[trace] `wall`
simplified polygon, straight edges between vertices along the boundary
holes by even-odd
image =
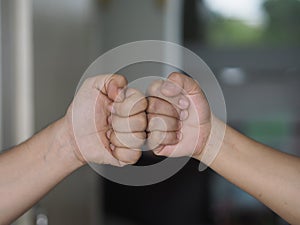
[[[98,1],[90,0],[34,0],[33,4],[34,74],[35,130],[38,131],[64,115],[68,106],[72,100],[78,81],[87,67],[98,55],[101,49],[101,38],[100,34],[101,26],[101,21],[99,17],[100,6]],[[50,224],[60,225],[71,224],[75,225],[84,224],[99,224],[98,217],[101,217],[101,211],[98,205],[98,197],[99,177],[90,168],[86,167],[77,171],[62,182],[41,201],[36,208],[47,215]]]

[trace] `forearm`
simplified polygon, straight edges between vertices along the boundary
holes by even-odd
[[[26,142],[0,155],[0,197],[1,201],[0,208],[0,224],[7,224],[19,216],[38,201],[43,196],[52,188],[64,178],[82,165],[73,152],[73,148],[74,144],[71,139],[66,130],[65,121],[61,119],[42,131]]]
[[[293,224],[299,224],[300,218],[300,203],[299,199],[300,191],[300,162],[299,158],[277,151],[254,141],[248,138],[227,126],[223,143],[219,153],[214,161],[210,166],[215,171],[262,202],[289,222]]]

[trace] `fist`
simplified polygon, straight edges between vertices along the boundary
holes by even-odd
[[[148,105],[147,109],[148,123],[148,127],[147,131],[149,132],[147,141],[149,148],[153,150],[155,154],[170,157],[192,156],[198,158],[204,148],[210,133],[211,125],[211,114],[208,102],[204,94],[196,81],[191,78],[179,73],[172,73],[166,81],[160,80],[153,83],[148,89]]]
[[[134,89],[126,89],[127,81],[122,75],[101,75],[93,77],[87,79],[80,88],[67,112],[67,118],[71,125],[76,145],[74,149],[75,155],[82,161],[103,164],[109,164],[117,166],[121,166],[134,163],[141,157],[141,151],[140,149],[144,142],[146,137],[146,132],[147,120],[145,112],[147,105],[147,101],[142,93]]]

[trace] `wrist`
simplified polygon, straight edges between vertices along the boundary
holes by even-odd
[[[72,164],[76,167],[80,167],[86,164],[86,162],[81,155],[77,145],[73,130],[73,128],[71,122],[67,117],[63,117],[54,123],[55,136],[54,138],[57,146],[56,147],[61,152],[60,156],[61,156],[66,159]]]
[[[195,158],[201,162],[199,168],[200,172],[204,170],[211,165],[217,156],[221,148],[223,141],[225,135],[226,125],[223,121],[220,120],[212,114],[211,117],[211,126],[209,134],[205,144],[200,154],[198,154]]]

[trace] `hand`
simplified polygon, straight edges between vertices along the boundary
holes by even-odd
[[[146,137],[145,131],[147,124],[147,120],[145,112],[147,105],[147,101],[142,93],[133,89],[126,89],[127,81],[123,76],[117,75],[103,75],[86,79],[76,95],[74,100],[68,110],[66,117],[70,128],[70,132],[75,144],[74,148],[74,152],[77,158],[84,163],[89,162],[103,164],[109,164],[117,166],[121,166],[134,163],[140,158],[141,154],[140,148],[143,144]]]
[[[198,159],[203,150],[209,137],[211,126],[211,113],[207,99],[196,81],[189,77],[179,73],[172,73],[166,81],[159,80],[153,83],[148,90],[148,106],[147,110],[148,120],[148,146],[153,150],[155,154],[169,157],[192,156]]]

